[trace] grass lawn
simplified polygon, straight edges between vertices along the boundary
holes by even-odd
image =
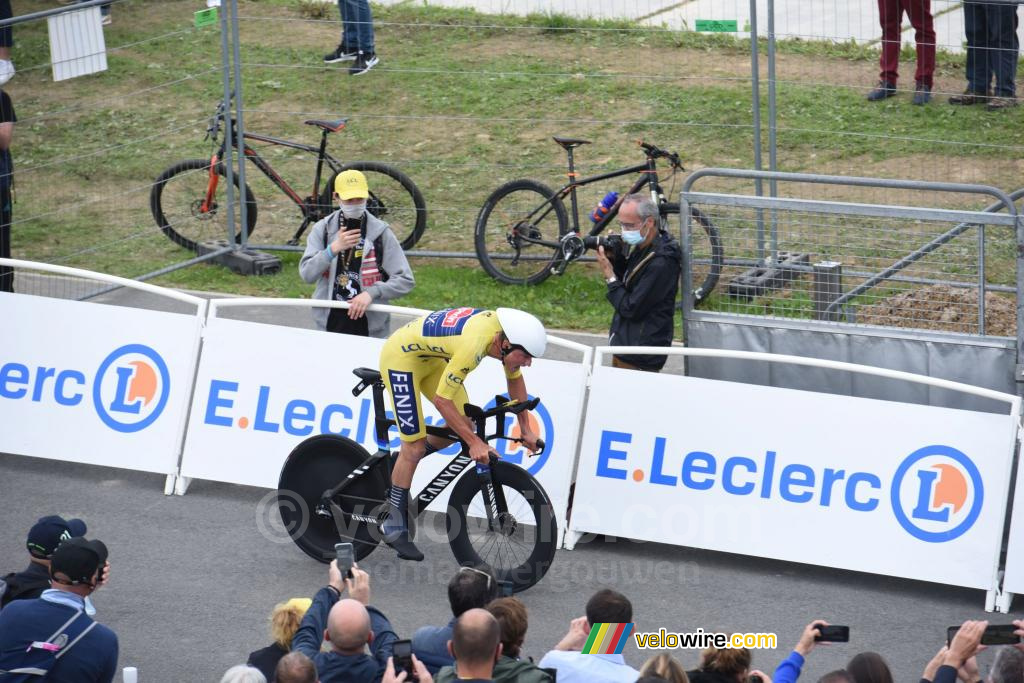
[[[318,132],[302,123],[305,118],[350,117],[346,130],[332,136],[330,149],[338,158],[387,160],[403,169],[425,193],[430,221],[419,249],[472,252],[474,219],[488,194],[504,181],[528,176],[557,188],[564,180],[564,154],[549,138],[560,133],[595,141],[577,152],[579,171],[590,174],[641,162],[634,142],[641,138],[680,152],[688,170],[712,166],[753,167],[748,43],[725,36],[641,29],[623,22],[585,22],[558,16],[506,17],[432,7],[420,2],[374,8],[380,65],[364,77],[348,77],[343,65],[323,65],[320,58],[337,44],[339,24],[332,4],[326,18],[311,18],[298,0],[241,0],[241,65],[247,130],[315,144]],[[204,129],[222,93],[219,30],[192,28],[195,0],[129,1],[115,5],[113,24],[105,29],[109,66],[105,73],[52,83],[45,23],[17,26],[14,58],[19,73],[8,87],[19,117],[13,147],[18,180],[12,250],[16,256],[134,277],[190,257],[157,230],[149,210],[149,185],[163,169],[180,160],[211,155]],[[911,107],[908,93],[871,106],[862,97],[876,79],[878,53],[860,46],[794,41],[780,45],[778,68],[779,167],[784,170],[981,183],[1014,190],[1024,175],[1024,108],[992,114],[979,107],[951,107],[940,97],[928,107]],[[574,265],[566,275],[525,291],[496,284],[474,262],[416,258],[417,289],[401,302],[413,306],[521,304],[557,327],[605,330],[611,314],[594,266]],[[311,291],[297,276],[297,254],[284,254],[284,272],[268,278],[243,278],[216,266],[201,265],[156,279],[157,284],[270,296],[308,296]],[[260,207],[253,243],[283,243],[300,221],[296,207],[250,165],[248,180]],[[259,145],[258,149],[302,196],[312,192],[312,163],[299,151]],[[963,56],[939,53],[937,91],[962,91]],[[870,201],[904,201],[905,197],[871,191],[796,188],[796,195]],[[607,190],[624,188],[610,180],[581,190],[581,212],[588,212]],[[942,195],[924,200],[945,207],[980,208],[977,197]],[[1012,250],[1000,247],[991,267],[1012,274]],[[703,182],[698,189],[748,192],[742,182]],[[14,3],[17,15],[48,8],[53,3],[29,0]],[[807,305],[771,307],[787,315],[807,315]],[[727,309],[731,304],[719,292],[711,305]]]

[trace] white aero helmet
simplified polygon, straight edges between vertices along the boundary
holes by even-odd
[[[510,344],[521,347],[532,356],[536,358],[542,357],[546,349],[547,335],[543,325],[538,318],[524,311],[510,308],[496,308],[496,314],[503,331]]]

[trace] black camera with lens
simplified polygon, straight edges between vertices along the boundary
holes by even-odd
[[[583,237],[583,242],[586,248],[595,250],[599,247],[603,247],[607,253],[616,253],[622,249],[624,243],[621,236],[612,234],[604,236],[587,236]]]

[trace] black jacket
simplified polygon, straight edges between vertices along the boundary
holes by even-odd
[[[0,598],[0,609],[15,600],[39,598],[43,591],[50,588],[49,569],[44,566],[32,561],[27,569],[19,573],[14,573],[1,577],[7,584],[7,590]]]
[[[682,264],[682,251],[678,243],[667,232],[661,231],[646,249],[631,249],[628,256],[619,251],[611,262],[617,281],[608,286],[607,298],[614,308],[609,344],[613,346],[670,346],[673,337],[677,295]],[[644,355],[624,355],[619,357],[622,361],[646,370],[660,370],[666,362],[666,356]]]

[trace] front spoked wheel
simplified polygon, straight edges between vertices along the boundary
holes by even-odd
[[[379,544],[380,536],[376,523],[384,506],[387,486],[383,469],[387,464],[367,470],[333,498],[343,513],[337,523],[331,507],[322,503],[321,496],[327,489],[344,480],[369,457],[364,448],[350,439],[332,434],[313,436],[301,442],[289,455],[281,472],[277,494],[278,509],[283,523],[291,538],[302,551],[321,562],[328,563],[336,556],[334,544],[340,542],[353,542],[356,561],[366,557]]]
[[[216,171],[220,178],[215,193],[209,202],[205,202],[210,180],[211,159],[192,159],[180,162],[168,168],[158,177],[151,188],[150,203],[151,212],[157,224],[167,237],[180,246],[195,251],[199,242],[226,238],[226,186],[226,172],[223,164],[218,163]],[[250,188],[246,185],[245,192],[248,232],[251,236],[256,224],[258,211],[256,200]],[[233,178],[235,189],[235,202],[239,201],[239,178],[237,174]],[[234,238],[239,243],[242,236],[240,231]],[[235,205],[235,213],[240,216],[239,206]]]
[[[498,281],[509,284],[537,284],[548,278],[560,254],[560,239],[568,229],[568,216],[563,203],[549,187],[535,181],[523,179],[512,181],[501,186],[487,199],[477,219],[475,230],[475,249],[481,265],[488,274]]]
[[[724,251],[719,233],[708,217],[692,206],[690,210],[693,228],[691,232],[691,272],[695,307],[704,303],[717,284],[723,267]],[[663,220],[663,226],[670,234],[677,235],[680,224],[680,206],[672,203],[663,205],[660,212]]]
[[[498,509],[495,528],[491,528],[488,522],[485,497],[474,469],[461,477],[451,495],[447,519],[448,536],[454,556],[460,564],[474,566],[486,565],[492,568],[499,580],[508,583],[515,592],[523,591],[539,582],[550,567],[556,551],[557,525],[551,502],[543,488],[527,471],[513,464],[497,461],[491,468],[494,482],[504,493],[505,509]]]

